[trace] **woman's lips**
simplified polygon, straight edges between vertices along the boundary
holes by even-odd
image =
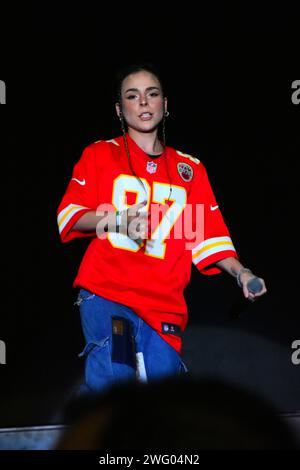
[[[148,113],[146,112],[141,114],[140,113],[139,118],[144,121],[151,120],[152,118],[152,113]]]

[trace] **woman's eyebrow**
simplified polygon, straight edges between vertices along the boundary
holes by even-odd
[[[155,86],[150,86],[152,87],[148,87],[147,86],[146,91],[155,90],[159,90],[159,87]],[[138,92],[140,91],[136,88],[130,88],[126,90],[125,93],[130,92]]]

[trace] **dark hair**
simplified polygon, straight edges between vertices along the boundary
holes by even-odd
[[[150,73],[156,77],[160,84],[162,91],[164,97],[164,85],[161,73],[154,64],[148,63],[141,63],[139,64],[134,64],[128,65],[119,69],[116,74],[115,81],[115,94],[117,102],[121,103],[121,92],[122,84],[126,77],[132,74],[144,71]]]

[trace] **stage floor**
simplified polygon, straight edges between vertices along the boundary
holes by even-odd
[[[0,450],[49,450],[53,449],[66,427],[65,425],[46,425],[44,426],[37,426],[13,428],[0,428]],[[287,413],[281,415],[293,430],[296,436],[300,448],[300,412],[298,413]]]

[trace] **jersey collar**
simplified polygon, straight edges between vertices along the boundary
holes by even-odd
[[[133,154],[137,155],[141,157],[147,161],[151,160],[151,156],[148,155],[144,150],[140,148],[137,144],[131,137],[127,132],[126,134],[127,140],[130,153]],[[159,159],[162,159],[166,154],[167,149],[165,149],[163,153],[160,155]],[[120,138],[123,140],[123,137]]]

